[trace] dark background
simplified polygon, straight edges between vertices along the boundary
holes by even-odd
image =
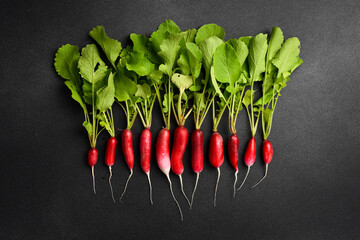
[[[359,96],[360,6],[358,1],[229,1],[133,1],[127,0],[73,1],[0,1],[0,74],[1,78],[0,97],[1,154],[0,181],[0,239],[360,239],[360,181]],[[138,119],[133,128],[135,155],[134,174],[123,202],[112,203],[107,179],[109,171],[103,162],[105,144],[108,134],[102,134],[98,139],[99,161],[96,166],[97,194],[92,194],[90,169],[86,163],[86,155],[89,145],[85,131],[82,126],[83,114],[78,104],[71,99],[69,91],[54,71],[53,60],[56,51],[62,45],[68,43],[81,47],[93,42],[87,34],[96,25],[103,25],[108,35],[121,41],[124,46],[129,43],[129,33],[151,34],[164,19],[173,19],[182,30],[199,27],[207,23],[216,23],[226,30],[226,39],[269,32],[274,25],[281,27],[286,38],[296,36],[301,40],[301,54],[304,64],[293,73],[291,81],[283,92],[275,112],[272,132],[269,139],[274,145],[274,159],[270,165],[268,178],[254,190],[249,187],[262,177],[265,168],[261,156],[261,128],[258,129],[257,139],[258,155],[247,182],[234,200],[232,196],[233,172],[226,154],[219,186],[217,208],[213,207],[213,194],[217,173],[207,162],[208,141],[211,131],[211,119],[210,114],[202,128],[205,134],[205,163],[191,212],[181,194],[177,176],[171,173],[175,194],[184,211],[184,222],[180,221],[179,213],[170,194],[167,181],[152,158],[151,178],[153,182],[154,206],[149,203],[147,178],[141,171],[138,156],[139,138],[142,126]],[[243,180],[246,170],[242,158],[250,133],[247,117],[244,110],[239,117],[237,128],[240,141],[239,181]],[[118,147],[113,180],[115,198],[119,198],[129,172]],[[183,176],[186,193],[190,196],[196,176],[190,169],[190,147],[184,157],[185,172]],[[154,141],[163,124],[156,105],[152,129]],[[114,110],[117,128],[125,128],[124,115],[119,107],[115,105]],[[230,135],[225,114],[219,130],[226,142]],[[192,131],[193,123],[190,117],[186,125]]]

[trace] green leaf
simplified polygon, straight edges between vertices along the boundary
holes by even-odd
[[[110,72],[108,79],[108,81],[107,86],[104,87],[100,89],[96,92],[97,97],[96,100],[96,108],[100,110],[100,112],[104,112],[109,109],[110,109],[114,102],[115,89],[114,82],[114,74]]]
[[[221,27],[215,24],[206,24],[199,28],[198,32],[197,33],[195,39],[196,44],[199,44],[210,37],[215,36],[221,39],[223,39],[225,35],[225,30]]]
[[[269,61],[269,62],[273,59],[283,43],[284,39],[283,34],[280,28],[278,27],[273,27],[271,35],[269,42],[268,52],[267,61]]]
[[[144,99],[149,99],[151,96],[151,90],[149,85],[145,83],[141,85],[139,83],[137,86],[137,90],[135,94],[135,96],[140,97]]]
[[[55,60],[54,65],[57,72],[62,78],[72,81],[76,89],[80,94],[81,92],[81,81],[79,73],[78,65],[79,57],[80,59],[80,54],[77,46],[67,44],[60,47],[55,55]]]
[[[135,82],[125,75],[124,71],[118,71],[115,76],[114,80],[115,88],[115,98],[120,102],[125,101],[131,99],[132,96],[134,96],[137,90],[137,86]]]
[[[223,42],[224,41],[215,36],[214,36],[204,40],[199,44],[198,45],[200,50],[201,50],[203,58],[203,64],[206,72],[209,73],[212,64],[213,56],[218,46],[222,44]]]
[[[149,41],[149,39],[143,35],[139,34],[135,34],[133,33],[131,34],[130,35],[130,39],[132,40],[133,44],[133,50],[137,52],[141,52],[145,54],[149,53],[148,52],[147,46]]]
[[[81,95],[81,93],[79,93],[77,88],[74,83],[75,82],[68,80],[70,81],[65,81],[66,86],[70,89],[72,94],[72,98],[80,104],[84,111],[85,112],[87,111],[86,106],[83,99]]]
[[[211,78],[211,82],[213,87],[215,91],[219,96],[221,99],[221,100],[226,102],[226,99],[219,87],[216,80],[214,70],[214,66],[211,66],[210,72]]]
[[[205,109],[206,107],[205,103],[204,102],[204,98],[202,93],[199,93],[195,92],[194,95],[194,104],[193,106],[194,110],[198,110],[198,108],[200,112],[201,111]]]
[[[250,36],[246,36],[244,37],[240,37],[239,40],[245,43],[247,47],[249,47],[251,39],[254,37]]]
[[[272,123],[274,109],[265,109],[263,112],[264,119],[266,126],[267,129],[269,125],[270,127]]]
[[[261,33],[256,36],[257,37],[251,38],[249,45],[249,56],[248,58],[250,75],[252,80],[257,82],[260,78],[260,74],[264,72],[265,70],[265,59],[267,51],[267,35]]]
[[[299,57],[300,49],[299,50],[300,45],[300,41],[295,37],[286,40],[279,51],[278,52],[272,62],[278,69],[278,76],[283,73],[288,72],[294,69],[295,65],[297,67],[301,61]]]
[[[111,64],[115,67],[115,62],[119,56],[122,49],[121,44],[121,43],[114,39],[109,38],[106,34],[103,26],[97,26],[90,31],[89,35],[100,45]]]
[[[98,120],[99,118],[99,125],[104,128],[110,133],[112,132],[112,129],[107,118],[104,114],[105,113],[101,113],[96,116],[97,118]]]
[[[163,105],[162,109],[164,113],[168,113],[169,111],[169,100],[168,102],[169,97],[169,93],[165,93],[164,96]],[[172,100],[173,96],[173,92],[170,93],[170,97]]]
[[[83,123],[83,127],[85,128],[88,133],[89,136],[92,136],[93,132],[92,124],[90,122],[84,121]]]
[[[186,32],[185,42],[188,43],[194,43],[196,34],[197,34],[197,29],[190,29],[184,32]]]
[[[145,76],[150,74],[155,68],[154,64],[150,62],[143,52],[132,51],[126,58],[126,66],[128,70],[136,72],[139,76]]]
[[[171,80],[180,90],[188,89],[192,84],[193,86],[193,80],[192,76],[188,76],[177,73],[176,73],[172,75]]]
[[[159,85],[162,83],[163,72],[162,72],[158,70],[154,70],[149,76],[150,79],[155,83]]]
[[[241,67],[244,63],[248,55],[249,50],[248,49],[247,45],[244,42],[237,39],[230,39],[229,41],[228,39],[228,44],[230,44],[234,49],[238,58]]]
[[[223,44],[219,46],[214,54],[213,61],[215,76],[218,81],[222,83],[228,83],[233,86],[235,86],[235,82],[239,79],[241,71],[241,69],[239,61],[235,51],[231,45],[226,43],[223,43]]]
[[[157,53],[163,59],[164,63],[159,66],[159,70],[168,75],[169,76],[171,76],[173,71],[173,67],[175,62],[178,57],[178,55],[180,47],[179,43],[183,38],[185,33],[174,33],[167,36],[169,37],[165,39],[160,46],[161,51]]]
[[[254,104],[256,106],[262,106],[263,100],[264,98],[264,105],[268,104],[273,97],[273,90],[272,88],[268,90],[265,94],[265,95],[258,99]]]
[[[251,92],[251,90],[247,90],[244,95],[242,102],[246,108],[247,107],[251,104],[251,95],[254,95],[254,91]]]
[[[192,43],[186,43],[186,49],[188,54],[191,72],[192,75],[194,79],[198,77],[200,74],[202,62],[202,53],[198,46],[196,44]]]
[[[106,77],[108,73],[107,68],[105,64],[101,59],[98,51],[95,44],[90,44],[88,45],[82,49],[82,53],[80,59],[79,57],[78,66],[79,67],[81,76],[86,80],[91,83],[96,83],[100,81]]]

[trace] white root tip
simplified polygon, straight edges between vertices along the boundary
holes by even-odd
[[[110,165],[109,167],[109,173],[110,171],[109,179],[108,179],[111,192],[112,198],[115,204],[115,202],[116,202],[114,197],[113,190],[111,182],[112,174],[112,170]]]
[[[216,199],[217,193],[218,185],[220,178],[220,168],[217,168],[218,172],[218,176],[216,185],[215,189],[214,198],[214,207],[216,207]]]
[[[182,178],[181,174],[179,175],[178,175],[180,180],[181,190],[184,196],[188,203],[190,208],[191,208],[191,204],[189,200],[184,191]]]
[[[181,217],[181,221],[183,221],[183,214],[180,206],[174,195],[172,187],[172,185],[168,172],[166,175],[169,182],[170,189],[172,196],[174,200],[175,201],[180,213]]]
[[[197,188],[199,177],[199,173],[197,173],[197,175],[194,189],[192,195],[191,199],[190,210],[191,210],[193,204],[194,196],[195,192]]]
[[[238,173],[238,170],[236,170],[235,174],[235,178],[233,187],[234,189],[233,198],[235,198],[236,192],[236,186],[238,175],[237,177]]]
[[[244,184],[246,180],[250,170],[250,166],[248,166],[247,172],[245,177],[242,183],[238,189],[236,190],[239,191],[241,189]]]
[[[265,174],[264,174],[263,178],[258,181],[260,182],[258,182],[254,185],[250,188],[252,188],[256,187],[258,185],[266,178],[268,170],[268,164],[266,164]]]
[[[129,181],[131,178],[133,174],[133,170],[131,169],[130,171],[130,175],[129,175],[127,180],[122,194],[120,198],[120,202],[121,201],[127,189],[127,188]]]
[[[149,194],[151,205],[153,205],[152,192],[152,186],[150,176],[150,172],[147,172],[146,174],[148,179],[149,185],[149,192],[150,190]]]
[[[95,183],[94,168],[94,166],[91,167],[92,176],[92,180],[93,190],[94,194],[96,194]]]

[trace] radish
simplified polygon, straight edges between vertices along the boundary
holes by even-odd
[[[262,179],[260,179],[258,183],[251,187],[253,188],[257,186],[259,184],[266,178],[268,170],[268,165],[271,161],[273,156],[273,148],[271,142],[266,139],[265,139],[262,146],[263,159],[266,167],[265,172],[265,173]]]
[[[214,131],[214,132],[210,138],[209,151],[209,159],[210,163],[213,167],[217,169],[218,173],[214,196],[214,207],[216,207],[216,197],[218,186],[218,185],[220,178],[220,168],[224,161],[224,159],[223,138],[222,137],[218,132]]]
[[[254,163],[256,159],[256,142],[254,137],[252,137],[249,141],[246,148],[244,158],[244,162],[247,167],[247,172],[244,179],[242,183],[238,189],[239,191],[241,188],[245,182],[248,176],[250,169],[250,168]]]
[[[95,185],[95,184],[94,167],[97,162],[98,156],[98,152],[96,148],[91,148],[88,152],[88,164],[91,168],[92,176],[93,188],[94,194],[96,194]]]
[[[107,142],[106,146],[105,159],[105,163],[109,168],[109,174],[110,172],[109,179],[108,179],[112,197],[112,198],[115,203],[114,193],[113,195],[113,190],[111,182],[112,174],[112,167],[115,161],[115,152],[117,143],[117,139],[114,137],[110,137]]]
[[[179,176],[179,178],[181,186],[181,190],[189,205],[191,208],[191,204],[184,191],[183,187],[182,174],[184,170],[184,167],[182,161],[183,156],[186,149],[186,147],[189,136],[188,130],[183,126],[180,126],[175,129],[174,134],[174,139],[173,146],[171,154],[171,168],[174,173]]]
[[[192,148],[191,155],[192,170],[197,174],[194,188],[191,199],[190,210],[192,207],[193,202],[194,198],[194,195],[198,184],[199,176],[202,171],[204,166],[203,155],[203,140],[204,142],[203,132],[199,129],[197,129],[192,133],[191,138],[191,144]]]
[[[57,72],[60,76],[67,80],[65,83],[72,93],[72,98],[79,103],[83,110],[85,118],[83,125],[87,132],[91,148],[88,153],[88,163],[92,170],[92,182],[94,194],[96,193],[95,186],[94,167],[96,163],[98,154],[96,148],[96,142],[100,132],[105,128],[111,130],[113,129],[113,125],[109,117],[109,112],[111,112],[111,107],[114,101],[114,75],[108,69],[104,62],[101,58],[98,50],[95,44],[90,44],[83,48],[80,56],[77,46],[68,44],[59,48],[56,54],[54,66]]]
[[[132,134],[131,130],[127,129],[126,129],[122,132],[121,137],[121,141],[122,149],[125,160],[126,163],[130,171],[130,175],[129,175],[127,180],[122,194],[120,198],[120,202],[123,197],[126,191],[129,181],[131,178],[133,174],[134,157],[133,148],[132,138]]]
[[[152,188],[150,176],[150,170],[151,150],[151,131],[147,128],[145,128],[142,132],[140,138],[140,162],[142,170],[147,176],[149,184],[150,192],[150,200],[151,204],[153,204],[152,195]]]
[[[179,210],[181,216],[181,220],[183,220],[183,216],[181,208],[178,202],[175,197],[172,189],[172,185],[169,174],[170,172],[171,165],[169,149],[170,133],[168,129],[167,128],[163,128],[160,132],[157,139],[156,146],[156,160],[158,165],[160,169],[166,176],[168,180],[170,186],[170,190],[173,198],[176,203]]]
[[[290,80],[290,76],[293,71],[303,63],[303,60],[299,57],[300,51],[300,41],[295,37],[287,39],[284,43],[284,37],[280,28],[274,27],[272,30],[271,36],[269,40],[265,64],[265,73],[262,88],[262,96],[254,105],[260,107],[262,114],[262,122],[263,138],[264,140],[262,149],[263,151],[263,159],[265,163],[265,174],[258,183],[253,186],[254,187],[264,180],[267,175],[268,169],[268,165],[271,161],[273,156],[273,151],[272,144],[267,139],[270,133],[272,125],[273,114],[279,98],[281,90],[286,87],[286,83]]]
[[[238,161],[239,143],[239,139],[236,134],[237,133],[235,133],[231,135],[228,141],[228,153],[231,166],[235,169],[235,176],[234,187],[234,192],[233,197],[235,197],[236,192],[236,188],[238,169]]]

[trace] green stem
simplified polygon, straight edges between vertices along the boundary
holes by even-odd
[[[200,121],[199,128],[200,128],[203,122],[204,121],[207,114],[210,108],[214,101],[215,97],[215,95],[214,95],[211,100],[212,101],[207,101],[206,105],[207,104],[208,104],[205,111],[203,111],[201,116]],[[210,94],[209,95],[210,97]]]
[[[127,99],[125,102],[126,110],[127,115],[126,113],[127,121],[127,129],[129,129],[130,121],[130,114],[128,104],[127,100],[128,101]]]
[[[137,104],[135,104],[136,107],[139,114],[139,115],[145,129],[147,127],[143,117],[143,115],[140,110]]]
[[[184,121],[183,118],[179,118],[182,116],[181,101],[182,95],[184,91],[184,89],[178,89],[180,90],[179,94],[178,103],[177,109],[178,121],[178,125],[182,125],[184,124],[183,121]]]
[[[161,98],[159,88],[155,83],[154,85],[155,89],[157,98],[160,106],[163,119],[165,124],[166,124],[166,117],[163,110],[163,107]]]

